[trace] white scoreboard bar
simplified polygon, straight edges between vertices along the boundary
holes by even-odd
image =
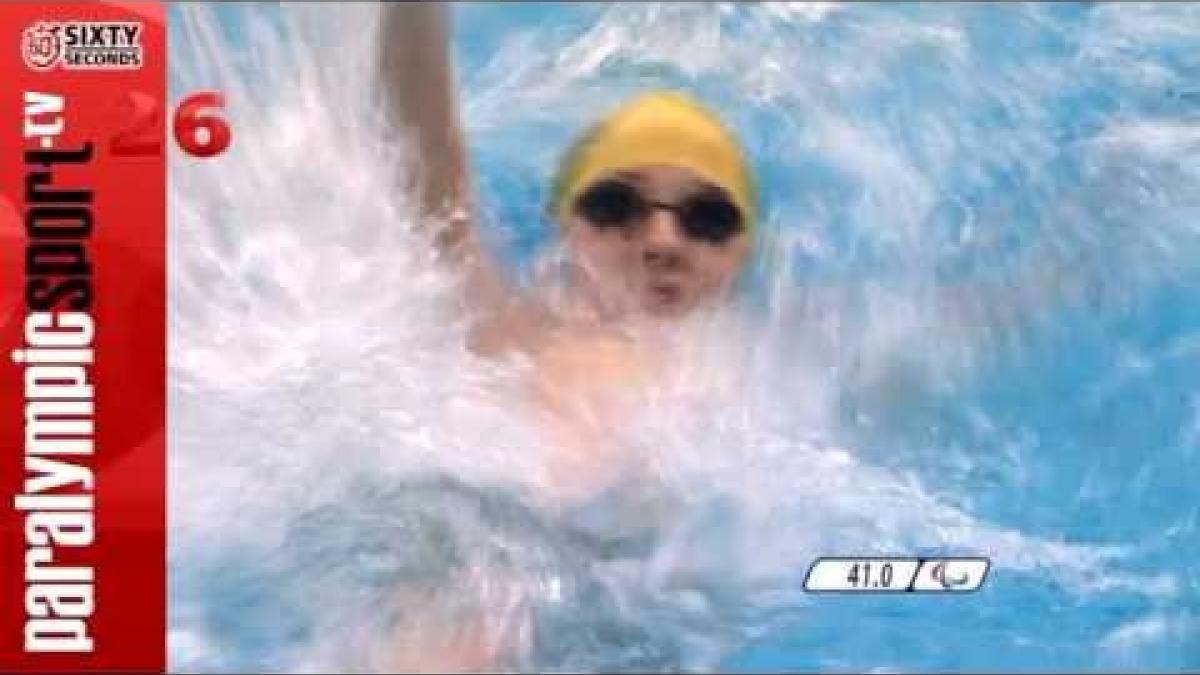
[[[982,585],[991,566],[987,558],[969,557],[917,558],[913,557],[823,557],[814,562],[808,572],[804,587],[806,591],[832,593],[895,593],[918,592],[960,593],[977,591]]]

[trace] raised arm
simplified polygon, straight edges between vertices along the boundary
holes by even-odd
[[[417,195],[422,222],[439,225],[437,240],[438,248],[452,259],[478,264],[479,247],[474,226],[474,208],[464,142],[460,124],[449,48],[447,8],[440,2],[385,2],[381,8],[380,65],[387,117],[394,126],[408,134],[420,168]]]
[[[417,197],[423,224],[440,228],[436,232],[437,247],[449,261],[464,266],[467,274],[466,301],[478,314],[470,345],[477,352],[493,353],[532,346],[547,323],[546,314],[506,285],[494,263],[484,253],[478,237],[475,205],[458,110],[450,54],[447,8],[443,2],[385,2],[381,9],[380,66],[387,115],[392,125],[409,133],[420,169]]]

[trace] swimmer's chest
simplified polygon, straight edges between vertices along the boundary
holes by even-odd
[[[536,384],[545,394],[599,404],[611,405],[619,398],[624,398],[647,385],[656,374],[657,367],[644,350],[630,340],[612,336],[589,336],[567,335],[547,342],[534,358]]]

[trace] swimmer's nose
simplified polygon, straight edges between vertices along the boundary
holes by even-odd
[[[683,240],[680,234],[675,214],[665,209],[657,209],[648,219],[644,226],[643,259],[648,268],[655,269],[671,269],[680,266]]]

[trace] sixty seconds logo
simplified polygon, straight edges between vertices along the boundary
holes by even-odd
[[[39,21],[23,31],[22,54],[27,67],[37,71],[47,71],[55,68],[117,70],[140,69],[145,61],[141,41],[143,26],[141,22],[49,22]]]

